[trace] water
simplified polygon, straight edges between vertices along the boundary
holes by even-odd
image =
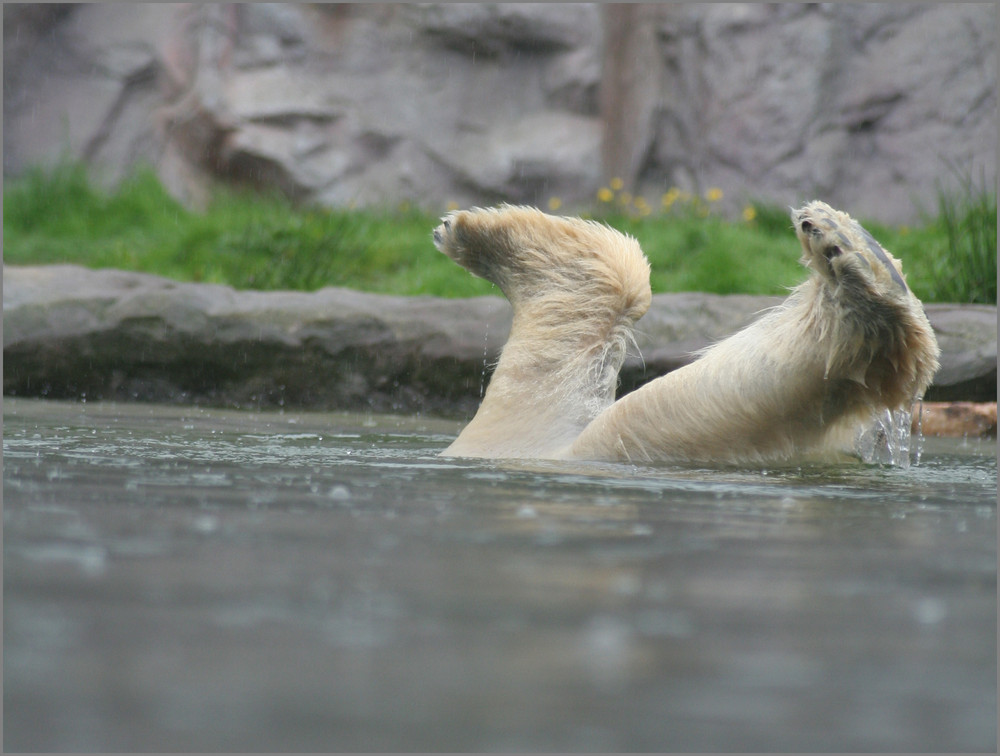
[[[461,426],[432,419],[338,414],[228,412],[144,405],[76,404],[4,400],[4,750],[194,751],[587,751],[951,751],[996,750],[996,442],[926,440],[919,464],[838,466],[740,471],[549,463],[519,465],[438,458]]]
[[[484,331],[484,341],[483,364],[480,379],[480,386],[479,395],[481,401],[483,399],[485,390],[486,378],[488,367],[489,337],[489,332],[488,323],[487,321]]]
[[[870,464],[894,465],[907,469],[911,464],[911,459],[918,464],[922,453],[922,436],[919,432],[915,435],[911,433],[912,413],[906,410],[886,410],[876,417],[873,425],[859,433],[855,443],[855,452],[860,460]],[[911,458],[911,439],[916,442]]]

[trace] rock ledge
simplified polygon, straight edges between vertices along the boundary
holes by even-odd
[[[470,416],[476,408],[492,366],[510,331],[511,311],[506,301],[496,296],[454,300],[425,297],[395,297],[330,287],[313,293],[239,291],[224,286],[178,282],[146,274],[58,265],[33,267],[3,266],[4,395],[152,401],[238,407],[289,407],[431,413],[453,417]],[[685,293],[655,295],[649,312],[639,323],[637,340],[643,356],[630,355],[621,373],[622,393],[690,361],[691,353],[739,329],[779,298]],[[926,398],[931,401],[997,401],[996,308],[992,306],[929,305],[926,311],[942,345],[942,367]]]

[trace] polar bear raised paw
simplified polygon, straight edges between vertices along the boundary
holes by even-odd
[[[907,286],[899,261],[886,251],[863,226],[847,214],[815,200],[792,213],[792,219],[803,250],[802,263],[817,274],[828,289],[826,306],[815,311],[827,313],[833,346],[828,364],[829,369],[849,370],[847,364],[854,363],[853,379],[876,394],[876,402],[890,408],[900,408],[924,391],[937,368],[938,347],[920,303]]]
[[[818,200],[792,212],[795,229],[804,249],[803,264],[819,272],[832,282],[858,288],[871,295],[896,287],[900,296],[906,295],[908,289],[897,261],[888,254],[867,230],[848,215]]]

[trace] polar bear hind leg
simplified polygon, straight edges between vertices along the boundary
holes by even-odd
[[[467,270],[496,284],[510,301],[514,312],[510,337],[503,350],[477,414],[445,453],[451,455],[493,457],[552,457],[561,454],[593,418],[613,402],[618,373],[632,339],[632,324],[647,311],[650,302],[649,265],[636,241],[598,222],[548,215],[533,208],[506,206],[453,212],[432,233],[437,248]]]

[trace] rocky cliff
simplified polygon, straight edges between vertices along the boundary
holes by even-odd
[[[7,176],[66,153],[89,161],[104,180],[113,182],[138,161],[152,162],[173,193],[196,205],[213,181],[242,182],[281,190],[294,197],[332,204],[417,202],[434,208],[510,201],[543,205],[557,196],[566,208],[589,204],[613,172],[654,207],[670,186],[694,193],[722,189],[721,207],[734,213],[749,198],[794,205],[817,196],[857,216],[892,222],[912,222],[920,205],[933,210],[935,193],[964,174],[993,186],[996,174],[996,7],[992,4],[666,4],[637,7],[582,4],[122,4],[4,5],[4,171]]]

